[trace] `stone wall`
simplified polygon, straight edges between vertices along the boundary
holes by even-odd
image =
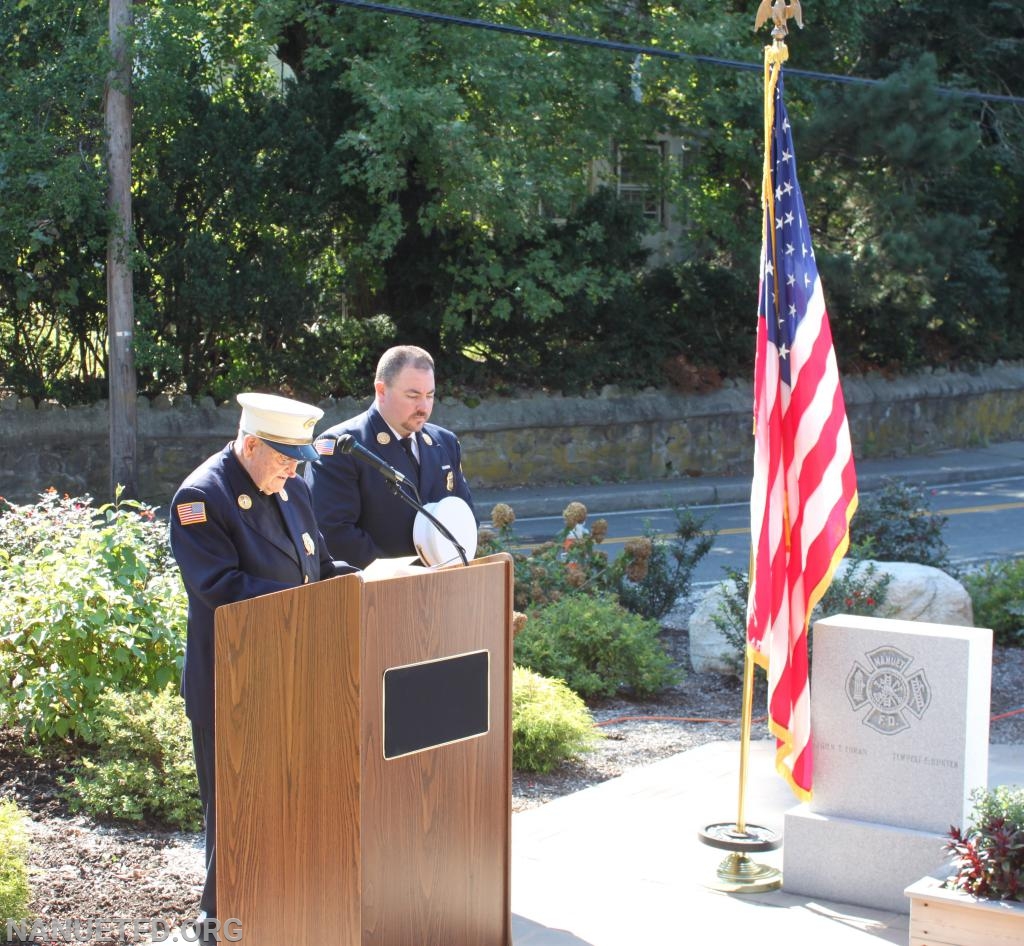
[[[718,391],[700,395],[655,391],[624,395],[611,387],[592,397],[537,396],[488,400],[472,406],[453,400],[438,400],[432,419],[456,431],[463,442],[465,469],[473,487],[576,482],[651,480],[684,476],[744,474],[751,468],[752,385],[729,383]],[[858,458],[901,456],[1024,438],[1024,364],[996,365],[975,374],[938,370],[892,379],[875,376],[843,379],[855,453]],[[30,502],[49,485],[73,495],[91,494],[98,502],[109,499],[108,411],[105,403],[70,408],[9,397],[0,401],[0,494],[17,503]],[[141,498],[155,505],[166,505],[183,476],[234,436],[240,412],[234,403],[215,405],[211,399],[160,398],[138,401],[138,456]],[[320,430],[363,410],[364,402],[349,399],[324,402]]]

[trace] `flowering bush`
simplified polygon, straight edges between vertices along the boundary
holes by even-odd
[[[525,611],[536,610],[574,593],[596,594],[613,593],[626,608],[646,617],[660,617],[688,587],[693,569],[711,547],[712,537],[702,529],[706,521],[677,509],[677,532],[672,542],[668,543],[647,535],[628,541],[620,555],[613,562],[601,547],[607,535],[608,522],[599,518],[588,527],[586,505],[571,501],[563,512],[564,527],[549,540],[528,553],[518,550],[513,528],[515,513],[509,505],[499,502],[491,513],[493,529],[481,528],[478,544],[480,555],[507,551],[515,561],[515,608]]]
[[[41,493],[36,504],[19,506],[0,496],[0,562],[11,556],[69,550],[79,533],[90,526],[97,511],[91,507],[92,498],[88,496],[73,498],[65,494],[60,494],[52,487]]]
[[[156,520],[153,508],[117,496],[114,503],[93,508],[89,497],[73,498],[48,490],[35,505],[17,506],[4,501],[0,509],[0,598],[5,602],[0,617],[0,714],[45,738],[90,735],[99,698],[108,690],[158,690],[177,679],[183,657],[186,607],[182,585],[169,553],[166,524]]]
[[[608,580],[609,565],[607,553],[597,547],[603,540],[607,531],[607,522],[599,519],[590,530],[584,528],[588,510],[581,503],[572,502],[563,511],[564,527],[551,540],[540,545],[527,554],[516,549],[517,541],[512,528],[516,517],[511,507],[503,503],[497,504],[492,511],[492,522],[497,532],[485,528],[481,530],[478,542],[479,554],[509,552],[515,563],[515,609],[526,611],[557,601],[570,592],[584,590],[590,592],[605,587]]]

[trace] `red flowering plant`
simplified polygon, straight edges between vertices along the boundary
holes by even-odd
[[[876,562],[852,558],[837,570],[827,590],[812,613],[811,623],[826,615],[841,613],[868,616],[886,616],[886,594],[892,579],[889,574],[880,570]],[[746,641],[747,600],[749,595],[748,572],[727,567],[725,571],[727,582],[723,587],[722,600],[717,611],[712,617],[713,622],[734,649],[733,657],[737,670],[741,669]],[[813,636],[808,643],[813,646]]]
[[[952,825],[944,849],[953,859],[955,872],[946,880],[946,885],[977,897],[992,900],[1024,901],[1024,788],[1001,786],[992,789],[976,789],[971,796],[973,808],[967,830]]]
[[[88,496],[74,498],[51,487],[38,496],[37,503],[26,505],[17,505],[0,496],[0,554],[12,555],[29,553],[41,547],[50,550],[56,548],[70,548],[78,533],[89,526],[96,511],[91,505],[92,499]]]

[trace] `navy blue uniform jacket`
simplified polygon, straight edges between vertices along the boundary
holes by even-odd
[[[214,728],[214,612],[217,607],[356,570],[343,563],[332,560],[315,519],[308,489],[301,477],[292,477],[286,486],[287,501],[280,495],[261,494],[229,446],[206,461],[185,480],[174,496],[170,513],[170,536],[172,550],[184,581],[188,599],[187,641],[182,687],[187,716],[197,725]]]
[[[413,525],[417,511],[393,494],[387,480],[375,469],[354,457],[333,449],[333,441],[343,434],[351,434],[355,440],[416,483],[422,504],[436,502],[450,495],[459,496],[473,509],[470,488],[461,470],[461,448],[455,433],[429,423],[416,435],[420,461],[419,474],[374,404],[362,414],[329,428],[318,436],[316,445],[321,454],[320,463],[307,464],[304,476],[312,491],[315,514],[332,555],[362,568],[377,558],[405,557],[417,554],[413,541]]]

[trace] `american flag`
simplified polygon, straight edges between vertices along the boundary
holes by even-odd
[[[179,503],[176,507],[180,522],[182,526],[201,523],[205,523],[207,519],[204,502],[189,502],[187,503]]]
[[[813,757],[807,636],[811,611],[827,589],[849,542],[849,525],[858,501],[851,442],[830,329],[797,175],[790,124],[783,99],[782,63],[766,49],[765,96],[764,240],[761,263],[754,389],[754,471],[751,496],[752,548],[746,635],[751,657],[767,671],[769,728],[777,740],[776,766],[799,798],[811,798]]]

